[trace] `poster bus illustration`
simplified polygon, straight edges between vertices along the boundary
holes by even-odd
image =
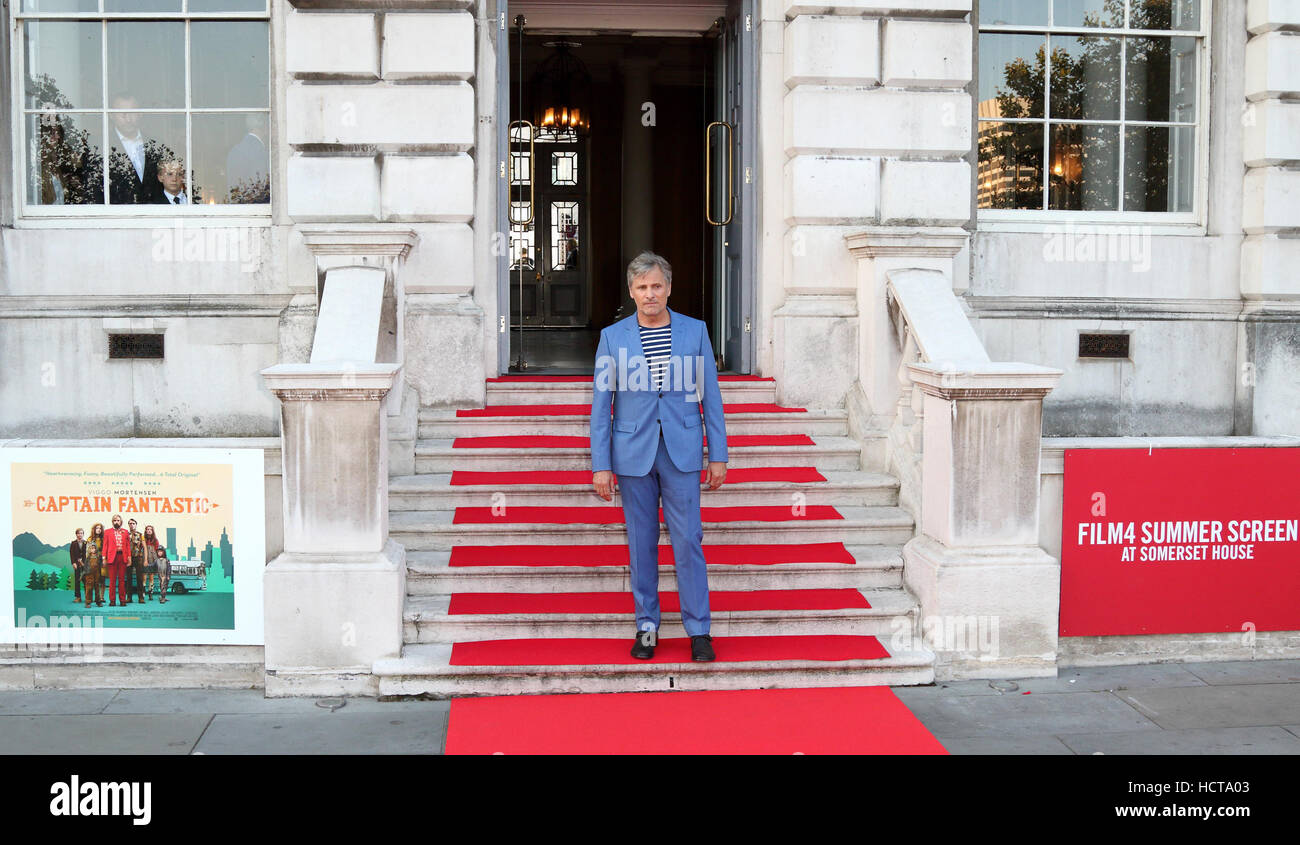
[[[13,599],[3,618],[19,641],[36,641],[30,636],[64,619],[109,642],[187,643],[192,642],[248,642],[260,638],[261,570],[265,563],[262,450],[146,449],[79,450],[76,455],[51,454],[61,449],[9,449],[2,469],[10,492],[7,500],[11,560],[6,572],[13,578],[4,594]],[[123,529],[145,533],[148,526],[169,559],[167,580],[152,567],[125,567],[127,601],[119,603],[108,578],[103,578],[102,601],[86,601],[91,591],[75,580],[72,552],[78,529],[88,542],[97,523],[110,530],[117,516]],[[238,507],[236,493],[253,501]]]

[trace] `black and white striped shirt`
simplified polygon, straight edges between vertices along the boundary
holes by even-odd
[[[643,354],[646,358],[649,366],[652,385],[655,390],[662,390],[664,375],[666,371],[671,350],[671,343],[670,324],[661,327],[649,328],[638,324]]]

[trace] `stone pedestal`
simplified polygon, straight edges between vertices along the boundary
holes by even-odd
[[[403,640],[402,614],[406,590],[404,548],[388,539],[388,449],[386,399],[401,370],[396,364],[342,364],[282,364],[262,371],[266,386],[281,400],[284,473],[284,551],[267,566],[264,579],[266,695],[376,695],[379,684],[369,672],[376,658],[399,656]]]
[[[1038,546],[1039,475],[1042,399],[1059,381],[1061,370],[1019,363],[992,363],[947,368],[929,364],[908,365],[912,380],[924,394],[921,533],[904,548],[904,578],[921,605],[923,643],[936,653],[936,679],[1055,675],[1059,608],[1059,562]]]

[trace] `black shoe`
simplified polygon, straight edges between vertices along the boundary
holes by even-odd
[[[635,658],[648,660],[653,658],[655,647],[657,644],[657,632],[652,631],[639,631],[634,642],[634,645],[630,653]]]
[[[692,659],[697,662],[709,662],[715,660],[715,654],[711,644],[711,635],[699,635],[691,637],[691,643]]]

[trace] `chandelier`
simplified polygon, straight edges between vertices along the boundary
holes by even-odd
[[[578,134],[586,134],[590,128],[590,105],[591,77],[583,63],[570,52],[570,48],[582,46],[578,43],[567,41],[546,42],[545,46],[554,48],[553,54],[544,61],[533,74],[530,86],[531,100],[534,105],[534,122],[538,129],[559,132],[571,131]]]

